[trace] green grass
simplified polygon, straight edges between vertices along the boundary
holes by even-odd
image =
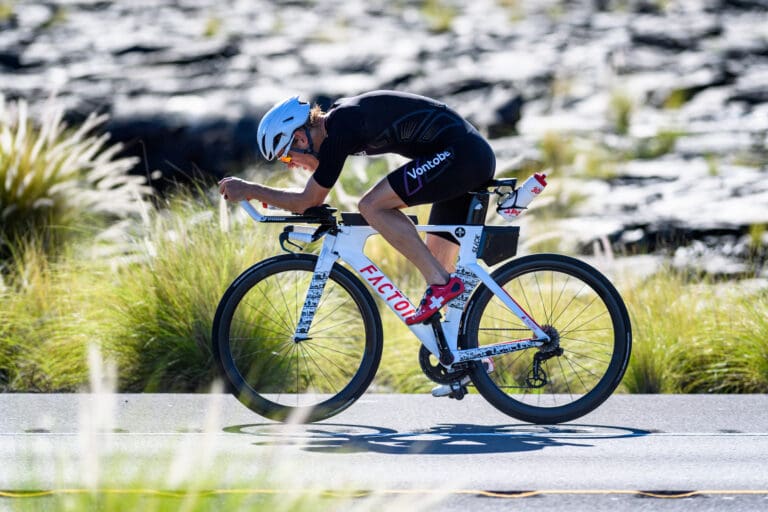
[[[659,393],[675,391],[673,358],[673,351],[677,346],[685,345],[693,334],[692,313],[698,306],[698,301],[684,292],[685,284],[681,277],[671,272],[667,272],[652,277],[634,289],[621,290],[630,313],[633,330],[633,344],[631,360],[623,381],[623,386],[626,391],[632,393]]]
[[[737,283],[718,283],[705,280],[692,280],[672,270],[666,270],[630,289],[622,290],[632,319],[634,343],[631,361],[623,383],[624,390],[631,393],[708,393],[727,392],[760,393],[768,392],[768,323],[765,318],[768,310],[768,294],[764,290],[757,292],[739,287]]]
[[[75,249],[52,262],[38,246],[30,245],[19,249],[14,274],[8,278],[0,299],[0,368],[4,369],[5,390],[70,391],[78,389],[87,379],[87,345],[95,341],[118,366],[120,391],[201,391],[207,389],[216,377],[209,352],[211,325],[215,308],[227,285],[249,265],[278,252],[275,232],[247,221],[232,207],[189,194],[170,200],[163,210],[151,212],[145,236],[133,241],[143,249],[133,254],[138,260],[114,266],[109,259],[84,260]],[[768,296],[751,292],[722,292],[733,286],[692,280],[675,272],[666,271],[622,290],[632,318],[635,343],[623,390],[634,393],[669,392],[768,392],[768,369],[766,354]],[[381,305],[385,342],[383,362],[373,390],[399,392],[425,392],[431,385],[419,372],[417,357],[419,346],[408,330]],[[402,273],[403,258],[381,239],[372,239],[366,252],[416,301],[425,286],[416,271]]]
[[[121,145],[108,145],[109,134],[99,134],[98,130],[106,120],[105,116],[90,115],[78,129],[71,129],[62,121],[63,111],[55,106],[49,107],[40,123],[30,118],[26,101],[5,103],[0,96],[0,216],[2,220],[0,231],[0,260],[8,258],[13,247],[33,241],[47,251],[55,252],[57,245],[67,239],[83,235],[93,236],[95,229],[106,226],[115,220],[140,215],[146,206],[143,200],[149,191],[143,177],[131,176],[127,171],[136,163],[135,159],[117,158]]]
[[[138,485],[134,488],[90,489],[70,489],[35,492],[6,493],[6,498],[14,499],[13,510],[22,511],[57,510],[74,511],[85,510],[107,510],[115,512],[132,512],[138,510],[153,512],[186,510],[192,512],[248,510],[257,511],[288,510],[295,511],[336,510],[339,500],[325,497],[325,493],[306,491],[285,492],[277,493],[270,489],[224,489],[205,491],[183,490],[158,490]]]
[[[249,266],[281,251],[276,238],[282,226],[254,225],[237,207],[223,203],[214,190],[183,191],[153,207],[143,200],[143,182],[124,175],[129,162],[116,157],[119,148],[106,146],[107,137],[91,135],[104,119],[93,117],[75,131],[64,127],[57,112],[38,125],[29,120],[24,103],[3,110],[0,137],[3,205],[9,221],[3,225],[6,252],[0,273],[0,389],[6,391],[76,391],[88,380],[87,347],[94,343],[117,364],[120,391],[204,391],[216,378],[210,352],[212,319],[219,300],[231,281]],[[739,285],[692,280],[673,271],[665,271],[622,289],[633,319],[635,347],[623,388],[626,392],[765,392],[768,388],[766,361],[766,295],[751,291],[721,292]],[[596,142],[553,132],[541,139],[542,165],[549,166],[550,186],[525,219],[520,251],[570,251],[557,229],[557,220],[573,214],[581,201],[579,179],[602,179],[619,158],[611,156]],[[396,392],[424,392],[431,386],[418,367],[418,340],[381,304],[385,343],[383,361],[372,390]],[[360,196],[398,162],[389,158],[351,159],[328,201],[341,210],[354,210]],[[373,237],[365,250],[414,302],[418,301],[426,283],[381,237]],[[305,172],[260,172],[254,179],[280,187],[302,187],[307,177]],[[764,225],[755,225],[750,232],[751,248],[757,259],[763,252]],[[649,150],[650,155],[663,153],[677,136],[675,131],[658,135],[660,150]],[[426,223],[429,206],[408,209]],[[69,233],[51,245],[52,231]],[[528,169],[515,175],[522,180],[529,174]]]

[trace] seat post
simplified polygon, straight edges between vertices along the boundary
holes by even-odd
[[[489,201],[489,194],[486,190],[485,192],[473,192],[473,197],[468,210],[466,223],[469,225],[484,225]]]

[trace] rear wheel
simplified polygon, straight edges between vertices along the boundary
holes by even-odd
[[[504,265],[493,273],[493,278],[550,336],[551,342],[541,347],[495,356],[493,372],[487,373],[477,365],[473,370],[472,379],[478,390],[491,404],[510,416],[532,423],[557,423],[572,420],[588,413],[605,401],[620,383],[626,369],[631,349],[631,331],[629,319],[623,300],[610,282],[594,268],[581,261],[561,255],[540,254],[521,258]],[[468,315],[463,325],[462,348],[475,348],[507,341],[532,337],[532,331],[482,284],[468,304]]]
[[[341,412],[363,394],[375,375],[380,361],[382,348],[381,323],[374,301],[361,282],[342,266],[334,265],[317,305],[312,324],[305,340],[294,340],[295,331],[313,275],[317,257],[312,255],[283,255],[269,259],[250,268],[234,281],[221,300],[214,320],[213,335],[213,353],[223,374],[238,398],[252,410],[271,419],[307,422],[322,420]]]

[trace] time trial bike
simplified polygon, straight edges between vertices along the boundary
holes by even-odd
[[[619,385],[629,361],[632,337],[629,315],[620,294],[605,276],[582,260],[559,254],[533,254],[516,258],[519,226],[490,226],[485,223],[490,198],[515,191],[516,179],[493,180],[474,192],[465,225],[417,225],[418,232],[448,232],[460,246],[455,272],[465,283],[465,292],[424,323],[407,326],[420,342],[419,363],[427,378],[450,387],[450,397],[462,399],[470,382],[486,400],[501,411],[525,422],[554,424],[579,418],[602,404]],[[274,420],[319,421],[340,413],[361,397],[373,380],[382,356],[383,336],[380,314],[369,288],[403,323],[416,309],[411,301],[364,251],[366,240],[377,232],[357,213],[339,213],[326,205],[314,207],[301,214],[263,215],[245,200],[239,204],[259,223],[287,223],[278,240],[287,254],[271,257],[248,268],[226,289],[215,314],[212,337],[213,355],[232,392],[251,410]],[[299,253],[300,245],[323,240],[318,254]]]

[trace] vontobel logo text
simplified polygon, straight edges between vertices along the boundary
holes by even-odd
[[[442,162],[452,155],[449,151],[442,151],[444,152],[437,153],[435,157],[430,160],[428,160],[423,164],[407,172],[408,176],[412,179],[422,175],[428,171],[438,166]]]

